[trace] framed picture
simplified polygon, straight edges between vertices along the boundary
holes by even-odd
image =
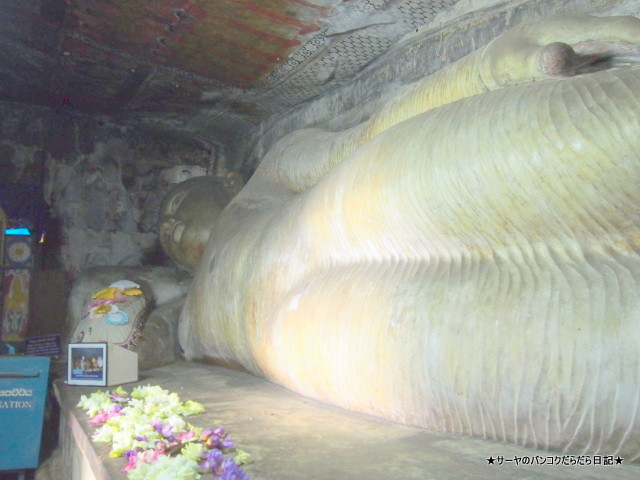
[[[72,385],[103,386],[107,386],[107,356],[108,354],[107,343],[70,343],[68,346],[68,365],[67,384]]]

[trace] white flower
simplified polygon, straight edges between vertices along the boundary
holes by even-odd
[[[164,424],[169,424],[172,428],[174,433],[181,432],[186,432],[188,429],[188,425],[182,417],[174,414],[169,414],[163,421]]]
[[[112,400],[109,397],[107,392],[103,392],[99,390],[99,391],[93,393],[89,396],[82,395],[77,406],[83,409],[91,417],[95,416],[98,413],[103,410],[109,410],[114,404]]]
[[[197,463],[204,453],[208,450],[203,443],[195,443],[191,442],[186,444],[182,449],[180,454],[193,461]]]
[[[189,400],[185,402],[180,410],[180,414],[187,416],[199,414],[204,412],[204,407],[200,403],[193,401]]]
[[[197,462],[183,455],[179,455],[172,457],[162,455],[154,462],[150,464],[142,462],[138,463],[136,468],[128,472],[128,478],[131,480],[196,480],[200,478],[199,468]]]

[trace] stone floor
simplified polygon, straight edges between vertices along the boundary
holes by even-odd
[[[428,433],[420,429],[397,425],[316,402],[244,373],[213,366],[179,361],[169,366],[142,372],[138,384],[159,385],[180,395],[183,400],[191,399],[202,403],[206,409],[206,414],[190,417],[190,422],[201,427],[224,426],[238,446],[252,455],[255,463],[243,467],[252,480],[399,480],[408,479],[431,480],[502,480],[525,479],[637,480],[640,476],[640,465],[583,466],[515,465],[514,458],[546,458],[553,454],[513,446],[467,438]],[[68,386],[58,379],[56,386],[63,413],[73,415],[86,435],[90,435],[93,428],[82,411],[74,407],[81,395],[95,391],[97,387]],[[108,459],[108,450],[104,445],[92,444],[108,479],[126,479],[120,470],[125,464],[124,459]],[[486,460],[490,457],[495,458],[493,466]],[[130,390],[134,383],[123,387]],[[601,452],[612,455],[616,452]]]

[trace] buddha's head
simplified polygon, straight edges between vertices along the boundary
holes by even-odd
[[[160,242],[165,252],[182,268],[191,272],[195,270],[211,232],[218,217],[224,208],[241,188],[242,182],[240,175],[236,173],[230,173],[225,175],[203,176],[189,179],[175,185],[167,195],[160,210],[159,229]]]

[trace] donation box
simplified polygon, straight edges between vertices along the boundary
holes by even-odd
[[[50,361],[49,357],[36,357],[0,356],[0,470],[12,470],[33,469],[38,467],[44,411],[47,393]]]

